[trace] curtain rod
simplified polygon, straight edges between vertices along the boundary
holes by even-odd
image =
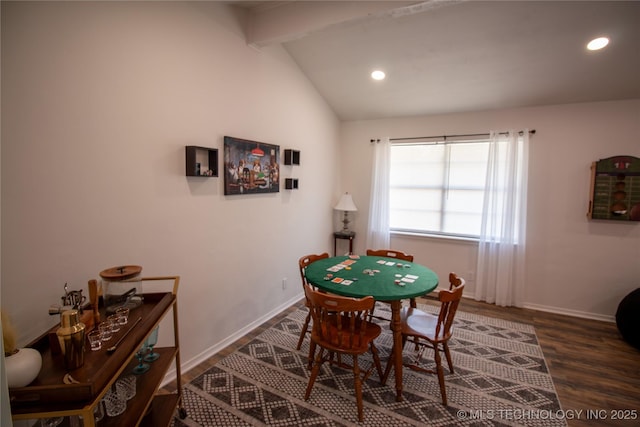
[[[446,140],[446,138],[472,137],[488,137],[491,135],[488,133],[480,133],[476,134],[464,134],[452,135],[430,136],[417,137],[397,138],[390,138],[389,141],[403,141],[425,139],[438,139],[438,138]],[[371,139],[370,141],[371,143],[380,141],[380,139]],[[535,134],[537,130],[533,129],[528,132],[531,134]],[[499,135],[504,135],[508,134],[508,132],[500,132]],[[523,133],[523,131],[518,132],[521,136]]]

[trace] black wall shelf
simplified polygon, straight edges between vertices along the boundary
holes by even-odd
[[[284,151],[284,164],[287,165],[300,165],[300,150],[286,149]]]
[[[299,187],[299,182],[297,178],[285,178],[285,189],[294,190],[298,189]]]
[[[185,146],[186,172],[186,176],[201,177],[218,177],[218,149],[196,146]]]

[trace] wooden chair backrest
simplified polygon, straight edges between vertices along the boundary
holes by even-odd
[[[401,259],[406,261],[413,262],[415,256],[400,251],[388,249],[381,249],[377,250],[367,249],[366,254],[369,256],[381,256],[385,257]]]
[[[454,273],[449,274],[450,286],[450,290],[439,290],[439,300],[441,304],[435,335],[436,339],[447,340],[451,335],[451,327],[464,290],[465,281]]]
[[[318,340],[318,344],[330,350],[349,352],[365,352],[368,348],[368,343],[365,338],[368,323],[366,321],[375,303],[374,297],[369,296],[359,299],[335,295],[318,291],[306,283],[304,287],[305,293],[313,319],[313,336]]]
[[[318,260],[322,259],[329,258],[329,254],[325,252],[321,254],[312,254],[303,256],[299,260],[299,266],[301,278],[303,286],[307,283],[305,272],[307,266]]]

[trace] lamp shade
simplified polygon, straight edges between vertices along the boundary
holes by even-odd
[[[334,208],[335,210],[346,211],[357,211],[357,208],[354,203],[352,197],[349,193],[344,193],[341,197],[338,203]]]

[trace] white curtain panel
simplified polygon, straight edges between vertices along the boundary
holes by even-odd
[[[522,307],[524,296],[524,265],[526,234],[527,169],[528,159],[529,131],[525,129],[520,136],[519,132],[509,131],[508,133],[490,132],[490,146],[480,239],[477,264],[477,274],[475,299],[503,306],[511,306]]]
[[[388,136],[377,142],[373,142],[374,150],[372,174],[372,183],[370,199],[368,227],[366,241],[366,247],[370,249],[381,249],[388,248],[390,244],[389,220],[390,166],[390,142]]]

